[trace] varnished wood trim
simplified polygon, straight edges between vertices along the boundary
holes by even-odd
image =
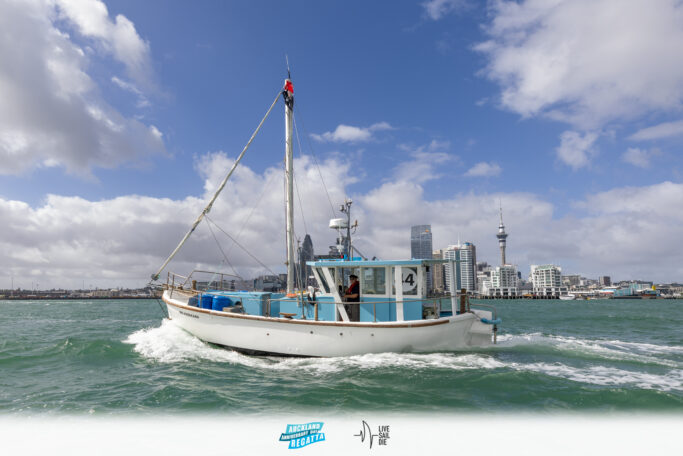
[[[272,322],[274,323],[295,324],[301,324],[319,326],[359,327],[370,328],[406,328],[423,327],[440,325],[449,323],[453,319],[446,318],[435,320],[421,320],[410,323],[402,323],[386,324],[370,322],[339,322],[289,319],[229,313],[210,310],[170,302],[166,297],[161,297],[167,304],[180,309],[222,317]]]

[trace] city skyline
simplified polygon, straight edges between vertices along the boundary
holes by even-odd
[[[447,247],[460,235],[477,246],[479,256],[497,264],[501,245],[491,242],[491,227],[499,224],[501,201],[511,238],[505,258],[524,272],[533,264],[559,263],[566,270],[589,277],[648,278],[657,282],[683,281],[683,251],[676,248],[683,232],[683,156],[679,152],[683,138],[683,49],[675,45],[683,35],[683,5],[673,2],[641,2],[610,0],[541,2],[432,0],[384,4],[355,1],[258,5],[223,2],[187,5],[114,0],[1,2],[0,26],[7,32],[0,40],[0,214],[4,223],[0,241],[0,287],[29,286],[78,288],[83,280],[98,287],[143,287],[195,220],[249,138],[286,78],[288,56],[295,95],[296,238],[302,242],[307,233],[318,243],[333,244],[328,225],[346,196],[354,200],[355,244],[368,258],[398,259],[410,256],[405,234],[410,227],[429,219],[435,248]],[[284,272],[284,218],[282,189],[283,121],[281,104],[267,121],[210,214],[211,222],[201,224],[167,270],[218,269],[229,271],[216,240],[241,276]]]

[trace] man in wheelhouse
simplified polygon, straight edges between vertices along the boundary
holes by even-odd
[[[351,281],[350,285],[345,292],[344,297],[345,302],[354,303],[345,305],[346,310],[349,317],[350,321],[360,321],[360,309],[358,304],[354,304],[360,302],[360,288],[358,278],[356,275],[352,274],[349,277]]]

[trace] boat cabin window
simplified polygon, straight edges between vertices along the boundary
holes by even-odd
[[[314,268],[313,271],[316,278],[322,289],[322,293],[328,294],[331,292],[330,285],[329,285],[325,275],[325,269],[328,271],[332,278],[333,284],[336,279],[336,268]]]
[[[402,270],[403,295],[418,295],[418,273],[417,268],[408,268],[404,267]]]
[[[364,295],[382,295],[386,294],[386,269],[383,267],[370,267],[368,268],[363,268],[361,286],[361,293]]]
[[[322,291],[327,294],[330,293],[330,289],[328,284],[322,271],[316,271],[315,275],[318,281],[322,288]]]
[[[404,296],[414,296],[418,295],[418,285],[419,281],[418,268],[414,267],[407,267],[403,266],[402,269],[402,291]],[[392,280],[392,294],[395,295],[396,293],[396,287],[394,282]],[[395,277],[395,269],[396,268],[392,267],[392,277]]]

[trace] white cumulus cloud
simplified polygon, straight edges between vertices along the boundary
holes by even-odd
[[[432,20],[437,21],[446,15],[464,8],[468,6],[467,0],[431,0],[421,4],[427,17],[428,17]]]
[[[113,76],[111,79],[112,82],[120,88],[131,93],[136,96],[138,100],[136,105],[138,108],[142,108],[151,106],[150,102],[146,95],[134,84],[128,81],[123,80],[117,76]]]
[[[0,240],[0,261],[7,277],[14,276],[16,286],[28,288],[31,282],[39,283],[41,288],[64,287],[81,287],[84,279],[88,285],[103,287],[122,286],[143,286],[178,243],[210,198],[234,159],[219,151],[197,159],[196,170],[205,183],[204,195],[174,199],[127,195],[100,201],[90,201],[80,197],[49,195],[41,205],[32,207],[24,202],[0,199],[0,217],[3,221],[3,234]],[[283,176],[280,167],[272,167],[259,174],[244,166],[239,166],[208,216],[271,270],[283,272],[284,244]],[[308,231],[318,243],[318,249],[326,251],[334,235],[326,224],[333,214],[321,184],[317,168],[310,156],[294,160],[298,194],[305,207],[305,223],[297,207],[296,234],[301,240]],[[227,273],[234,273],[232,267],[225,263],[206,221],[202,223],[169,266],[169,270],[183,274],[195,269],[219,269]],[[237,273],[249,279],[269,271],[234,243],[215,226],[210,225]],[[348,172],[349,164],[330,159],[319,164],[333,202],[343,201],[344,187],[353,181]],[[9,287],[9,283],[1,283],[0,288]]]
[[[595,152],[593,146],[598,137],[597,133],[591,132],[585,133],[583,136],[579,133],[575,131],[565,131],[560,135],[561,144],[557,147],[556,151],[558,159],[575,170],[589,165],[590,159]]]
[[[121,114],[101,97],[101,92],[88,73],[89,61],[88,54],[72,40],[69,34],[58,27],[57,2],[0,2],[0,29],[4,38],[0,38],[0,134],[0,174],[15,174],[40,166],[61,166],[70,172],[87,175],[92,167],[112,167],[128,161],[137,161],[144,157],[166,151],[158,128]],[[84,34],[91,35],[108,20],[102,13],[102,2],[93,1],[59,2],[59,8],[65,8],[81,27]],[[132,76],[139,78],[147,77],[147,70],[143,70],[146,52],[121,51],[116,54],[124,61]],[[130,32],[131,22],[124,18],[118,20],[128,32],[111,32],[112,35],[122,34],[128,38],[111,38],[111,46],[125,48],[124,44],[115,45],[116,40],[135,42]],[[99,14],[83,13],[82,17],[75,13],[93,7]]]
[[[148,87],[152,84],[152,70],[150,48],[148,42],[141,38],[137,32],[134,24],[127,18],[119,13],[114,19],[110,19],[107,7],[101,0],[55,0],[59,11],[63,17],[72,22],[81,34],[87,37],[95,39],[100,46],[107,52],[111,54],[119,61],[125,65],[127,73],[140,85]]]
[[[651,164],[651,160],[653,156],[658,154],[660,152],[656,149],[649,150],[637,148],[628,148],[626,152],[621,156],[622,161],[641,168],[649,168]]]
[[[679,136],[683,135],[683,120],[678,120],[680,121],[667,122],[641,129],[630,136],[629,139],[637,141],[646,140],[653,140]]]
[[[470,177],[489,177],[498,176],[502,172],[502,168],[496,163],[480,162],[476,164],[465,173],[465,176]]]
[[[414,148],[407,145],[399,145],[399,148],[407,152],[411,155],[412,159],[401,162],[394,169],[392,180],[402,182],[409,182],[421,184],[428,181],[442,177],[442,173],[439,172],[439,166],[451,162],[459,162],[460,158],[456,155],[448,152],[451,142],[445,141],[432,140],[430,143]]]
[[[594,128],[612,120],[633,117],[655,110],[676,110],[683,105],[683,48],[677,44],[683,40],[683,4],[673,0],[646,2],[638,0],[556,0],[548,1],[526,0],[521,2],[499,1],[493,3],[494,18],[487,30],[491,39],[477,47],[491,59],[484,73],[502,86],[501,102],[503,106],[525,116],[542,115],[566,121],[583,128]]]
[[[526,118],[543,117],[567,123],[586,137],[609,124],[633,121],[652,113],[678,113],[683,106],[683,48],[679,44],[683,39],[683,2],[672,0],[650,2],[639,0],[527,0],[517,1],[497,0],[491,3],[491,22],[484,28],[490,39],[474,47],[489,59],[481,74],[500,85],[499,103],[503,108],[517,113]],[[567,147],[567,137],[558,150],[561,160],[574,168],[586,166],[591,159],[585,148]],[[630,139],[651,139],[681,132],[681,124],[671,123],[636,133]]]
[[[374,139],[373,134],[379,131],[392,130],[393,128],[388,122],[379,122],[367,127],[359,127],[341,124],[333,131],[327,132],[320,134],[310,134],[314,139],[321,142],[332,142],[349,143],[368,142]]]
[[[508,239],[508,257],[526,276],[529,264],[556,262],[567,271],[591,276],[610,275],[616,279],[636,278],[666,281],[680,280],[683,275],[683,251],[671,247],[678,245],[683,214],[676,210],[683,199],[683,185],[669,182],[643,187],[624,187],[593,194],[575,202],[571,215],[556,217],[554,205],[534,193],[454,193],[428,199],[420,183],[396,180],[382,183],[364,192],[349,193],[351,163],[328,159],[319,166],[334,204],[351,195],[354,201],[353,217],[360,222],[354,241],[364,254],[389,260],[409,257],[411,225],[431,223],[435,250],[456,242],[458,238],[475,243],[478,260],[495,263],[499,255],[496,237],[499,200],[503,200]],[[28,288],[33,281],[42,288],[82,286],[82,281],[97,287],[142,286],[174,248],[208,200],[234,159],[220,152],[199,157],[195,167],[205,184],[204,194],[175,200],[131,195],[98,201],[69,196],[49,195],[41,205],[33,207],[24,202],[0,199],[0,217],[3,221],[3,235],[0,239],[0,260],[6,277],[0,288],[8,288],[10,275],[18,286]],[[214,226],[213,230],[232,265],[225,263],[206,222],[202,223],[167,269],[183,274],[195,269],[234,271],[246,278],[273,271],[284,272],[284,242],[283,179],[281,167],[271,167],[260,173],[241,165],[208,216],[266,266],[261,265]],[[304,209],[300,211],[297,200],[295,232],[298,238],[311,233],[316,253],[326,253],[335,235],[326,225],[334,213],[327,200],[314,163],[308,156],[295,160],[298,192]]]

